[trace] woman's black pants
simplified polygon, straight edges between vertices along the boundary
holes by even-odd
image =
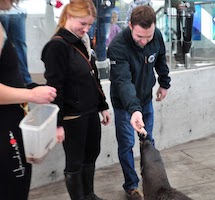
[[[63,146],[64,148],[66,160],[66,164],[64,172],[67,173],[67,172],[71,173],[79,171],[84,164],[90,164],[95,163],[98,156],[100,152],[101,128],[101,125],[99,116],[98,112],[92,112],[94,113],[87,114],[71,120],[65,120],[64,122],[65,136],[65,141],[63,142]]]

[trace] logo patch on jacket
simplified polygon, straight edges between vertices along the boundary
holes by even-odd
[[[148,57],[148,63],[153,63],[155,61],[156,53],[153,54]]]

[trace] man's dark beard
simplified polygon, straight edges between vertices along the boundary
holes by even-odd
[[[134,39],[134,43],[139,47],[143,49],[145,46],[146,45],[142,46],[138,44],[140,43],[137,43]]]

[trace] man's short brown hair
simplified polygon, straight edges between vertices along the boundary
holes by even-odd
[[[156,14],[152,7],[147,5],[143,5],[145,6],[137,6],[137,7],[133,9],[130,20],[131,26],[138,25],[145,29],[150,28],[153,23],[156,24]]]

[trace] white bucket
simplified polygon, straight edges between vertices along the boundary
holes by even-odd
[[[56,142],[56,133],[57,125],[56,127],[57,121],[57,114],[59,110],[58,106],[54,104],[38,104],[26,115],[20,123],[19,125],[22,130],[23,142],[24,142],[25,154],[28,163],[40,163],[48,152],[55,146]]]

